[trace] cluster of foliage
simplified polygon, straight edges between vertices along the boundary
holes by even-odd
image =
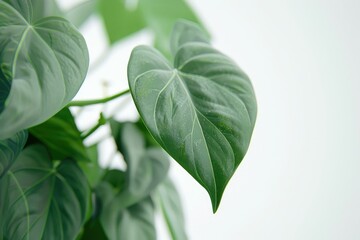
[[[60,9],[54,0],[0,0],[0,239],[156,239],[154,216],[156,209],[161,210],[173,239],[187,239],[179,196],[172,182],[167,176],[170,155],[197,181],[206,189],[210,196],[214,213],[219,206],[225,187],[246,153],[256,119],[256,100],[249,78],[233,61],[210,45],[209,37],[194,13],[184,0],[139,0],[137,6],[128,6],[126,0],[93,0],[87,1],[65,12]],[[138,46],[133,50],[128,65],[129,90],[105,99],[85,101],[71,101],[81,86],[87,74],[89,59],[85,40],[77,29],[94,13],[103,19],[110,45],[135,32],[148,27],[154,34],[154,47]],[[95,127],[83,132],[78,129],[69,107],[105,103],[130,92],[140,116],[139,122],[118,122],[101,115],[98,123]],[[113,138],[127,166],[125,171],[113,169],[103,169],[99,166],[97,146],[84,146],[84,140],[103,124],[110,124]]]

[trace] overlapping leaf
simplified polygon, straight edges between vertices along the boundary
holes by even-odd
[[[86,214],[88,207],[88,200],[90,195],[90,191],[85,177],[78,166],[72,160],[64,160],[58,166],[54,166],[46,149],[40,145],[32,145],[24,150],[0,182],[0,239],[48,239],[61,240],[74,239],[79,232],[85,219]]]
[[[174,67],[157,51],[151,47],[141,46],[134,49],[128,65],[128,77],[131,92],[138,110],[148,129],[161,146],[203,186],[208,192],[212,200],[213,210],[217,210],[226,185],[247,152],[255,122],[257,107],[254,93],[251,82],[245,73],[228,57],[211,47],[206,34],[195,24],[186,21],[182,21],[177,23],[173,31],[171,44],[174,55]]]
[[[36,12],[30,0],[0,0],[0,84],[1,88],[0,95],[0,139],[9,138],[19,131],[36,125],[50,118],[68,103],[75,95],[79,89],[85,77],[88,65],[88,52],[84,39],[71,23],[59,17],[48,17],[37,20],[42,11]]]
[[[78,161],[89,161],[89,157],[86,150],[82,140],[81,135],[76,125],[73,117],[69,109],[65,108],[54,116],[45,122],[37,126],[30,129],[30,133],[40,140],[42,143],[48,147],[52,155],[52,158],[59,160],[67,158],[72,158]]]
[[[154,207],[149,197],[150,195],[165,178],[167,174],[169,166],[168,156],[159,148],[146,148],[145,139],[134,123],[121,123],[111,120],[111,129],[119,150],[122,153],[127,164],[127,168],[125,172],[118,170],[112,170],[108,172],[96,190],[97,195],[101,201],[101,209],[100,222],[105,232],[109,239],[156,239],[154,224]]]

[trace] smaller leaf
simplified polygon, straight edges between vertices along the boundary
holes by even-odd
[[[122,153],[127,164],[126,179],[126,187],[117,195],[118,201],[122,208],[125,208],[134,204],[149,195],[166,176],[169,168],[169,161],[168,156],[161,148],[145,148],[145,139],[141,132],[139,131],[134,123],[119,123],[113,120],[111,122],[112,133],[120,151]]]
[[[129,239],[137,239],[156,240],[156,232],[154,224],[154,216],[155,212],[154,205],[150,197],[148,197],[132,206],[124,209],[118,206],[122,203],[117,200],[116,193],[111,184],[104,182],[97,187],[97,194],[100,198],[102,211],[100,219],[101,225],[107,236],[110,240]]]
[[[16,159],[25,145],[28,135],[27,131],[21,131],[16,134],[16,135],[9,139],[4,140],[0,140],[0,180],[5,175]]]
[[[83,143],[80,132],[77,127],[74,119],[69,109],[65,108],[48,120],[40,125],[37,126],[30,129],[30,133],[40,140],[42,143],[48,147],[51,153],[53,158],[58,160],[67,158],[71,158],[77,161],[89,161],[89,156]]]
[[[180,196],[175,186],[171,180],[168,177],[164,182],[159,185],[156,191],[156,195],[161,209],[167,225],[169,231],[171,235],[173,240],[184,240],[188,239],[185,229],[185,220],[182,205],[180,200]]]

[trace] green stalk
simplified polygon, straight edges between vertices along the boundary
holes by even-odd
[[[89,130],[83,134],[82,134],[81,138],[84,140],[85,139],[94,133],[97,129],[106,124],[107,121],[103,114],[101,113],[99,118],[98,123]]]
[[[101,99],[88,100],[78,101],[73,101],[68,104],[67,107],[73,107],[75,106],[80,107],[92,105],[105,103],[109,101],[113,100],[130,92],[130,90],[128,89],[124,91],[119,93],[112,96]]]

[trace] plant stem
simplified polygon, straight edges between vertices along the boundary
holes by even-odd
[[[78,106],[79,107],[91,105],[98,104],[106,103],[107,102],[115,99],[130,92],[130,90],[128,89],[124,91],[119,93],[112,96],[101,99],[88,100],[78,101],[74,101],[70,102],[67,106],[68,107]]]
[[[83,140],[90,136],[91,135],[100,127],[106,124],[107,121],[103,114],[101,113],[97,124],[94,126],[81,136]]]

